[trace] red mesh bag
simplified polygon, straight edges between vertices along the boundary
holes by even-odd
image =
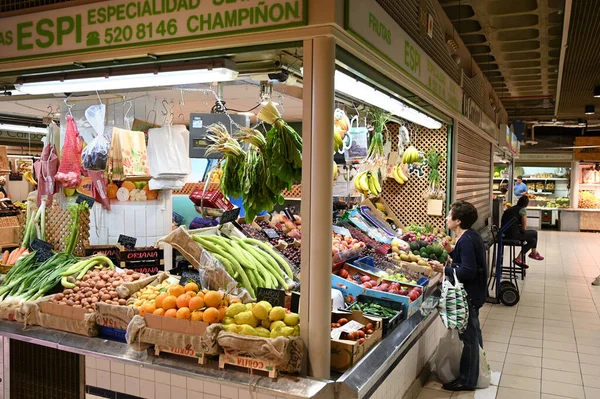
[[[64,145],[62,151],[60,165],[55,177],[56,181],[60,182],[64,188],[77,188],[81,182],[82,174],[81,154],[83,147],[83,141],[79,134],[75,121],[71,115],[67,115],[66,119],[67,123]]]

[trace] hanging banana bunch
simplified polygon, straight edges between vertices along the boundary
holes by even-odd
[[[402,164],[398,163],[393,167],[392,172],[392,176],[395,181],[399,184],[402,185],[408,181],[408,174],[406,173],[405,172]]]
[[[350,122],[347,116],[344,111],[340,109],[336,109],[334,113],[334,152],[342,153],[351,145],[346,143],[348,138],[347,133],[350,127]]]
[[[378,196],[381,192],[381,186],[377,174],[370,171],[363,171],[357,175],[354,179],[354,185],[357,190],[362,194],[366,196],[372,195],[373,196]]]
[[[404,164],[409,164],[416,163],[420,158],[419,152],[418,151],[415,147],[411,145],[405,150],[403,155],[402,162]]]

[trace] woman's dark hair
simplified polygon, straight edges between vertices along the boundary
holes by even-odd
[[[461,201],[457,201],[451,205],[451,209],[450,212],[452,220],[459,220],[461,228],[466,229],[471,228],[473,224],[477,221],[478,217],[477,209],[469,202]]]
[[[516,206],[522,207],[523,208],[527,207],[529,203],[529,197],[525,195],[522,195],[518,200]]]

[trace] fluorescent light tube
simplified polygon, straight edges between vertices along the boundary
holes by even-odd
[[[77,79],[70,79],[62,81],[33,82],[29,83],[16,84],[15,87],[22,92],[33,95],[63,93],[83,92],[101,90],[118,90],[140,88],[182,85],[231,81],[236,79],[238,74],[236,71],[226,68],[215,68],[211,69],[206,69],[166,72],[137,74]]]
[[[8,124],[0,123],[0,130],[19,132],[31,133],[46,134],[47,132],[47,128],[43,128],[30,126],[20,125]]]
[[[339,71],[335,71],[335,90],[357,99],[387,111],[399,117],[418,124],[430,129],[440,129],[443,125],[434,119],[406,105],[384,93]]]

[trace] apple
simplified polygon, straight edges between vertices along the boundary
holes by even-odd
[[[343,278],[347,278],[349,275],[348,271],[344,269],[341,269],[338,273],[339,276]]]
[[[361,282],[366,283],[364,282],[368,282],[372,279],[368,276],[364,276],[364,275],[360,277]]]
[[[409,294],[409,293],[406,289],[402,289],[398,291],[398,294],[404,296],[408,296]]]
[[[382,291],[388,291],[390,288],[389,284],[384,283],[382,284],[378,287],[376,288],[378,288]]]

